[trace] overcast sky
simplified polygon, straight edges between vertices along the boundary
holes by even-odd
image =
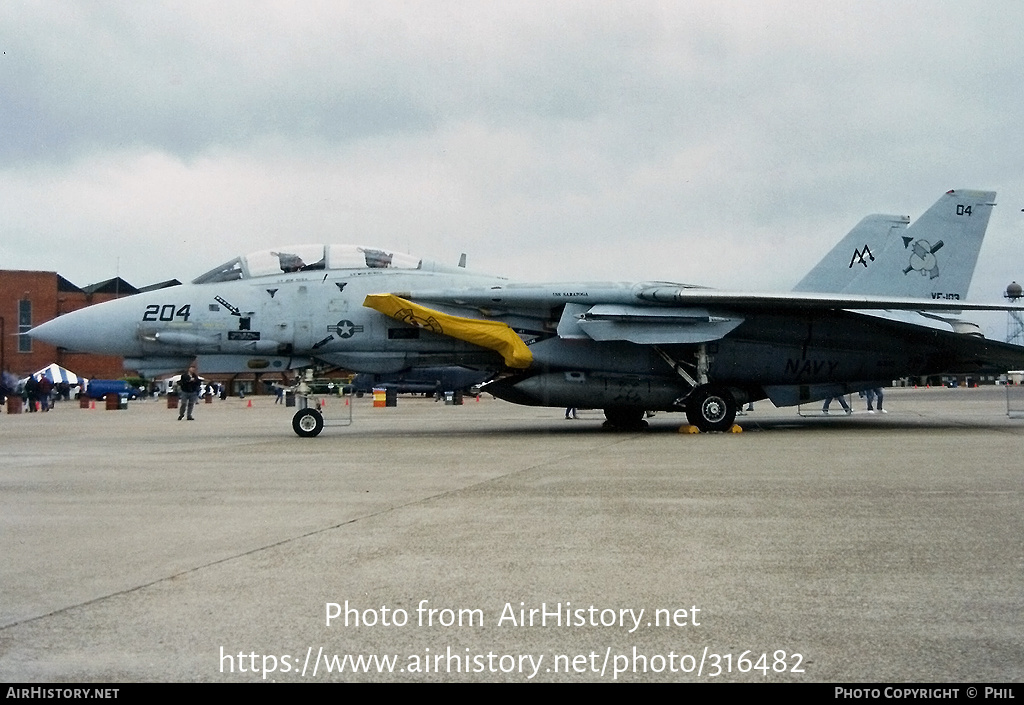
[[[976,2],[551,2],[96,2],[4,0],[0,10],[0,268],[54,270],[81,286],[119,274],[137,287],[172,277],[186,281],[237,254],[298,242],[377,244],[453,264],[466,251],[470,268],[530,280],[668,280],[761,290],[787,290],[866,213],[919,215],[949,188],[993,189],[1000,192],[970,296],[998,300],[1010,279],[1024,280],[1024,89],[1024,4],[1016,0]]]

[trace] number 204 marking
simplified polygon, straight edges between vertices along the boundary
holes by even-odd
[[[183,305],[179,308],[174,304],[166,304],[164,305],[155,304],[147,306],[142,321],[160,321],[169,322],[177,318],[187,322],[190,316],[190,304]]]

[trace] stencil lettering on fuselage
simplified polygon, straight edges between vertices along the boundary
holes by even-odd
[[[786,363],[785,372],[788,375],[792,375],[798,379],[808,376],[817,378],[823,374],[830,378],[838,367],[839,362],[832,360],[819,360],[797,359],[788,358]]]

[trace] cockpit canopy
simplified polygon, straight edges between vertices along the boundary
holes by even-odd
[[[424,261],[407,254],[351,245],[313,245],[307,244],[265,250],[234,258],[193,280],[193,285],[299,272],[323,270],[378,269],[396,269],[415,270],[424,268]]]

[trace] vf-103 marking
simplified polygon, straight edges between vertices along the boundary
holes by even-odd
[[[983,339],[976,326],[952,316],[966,310],[1005,309],[1014,305],[967,303],[965,299],[996,194],[987,191],[949,191],[913,224],[904,216],[877,215],[864,218],[791,292],[776,294],[721,291],[668,282],[527,284],[438,264],[396,252],[343,245],[300,245],[238,257],[179,288],[136,295],[76,311],[39,326],[30,335],[69,349],[124,355],[126,367],[148,374],[185,367],[196,358],[203,372],[280,371],[317,365],[388,375],[419,367],[459,366],[497,373],[485,390],[517,404],[603,408],[609,424],[623,428],[641,427],[645,410],[681,411],[701,430],[726,430],[732,425],[738,404],[767,398],[777,405],[792,405],[884,385],[897,377],[983,369],[1024,368],[1024,348]],[[300,435],[315,435],[323,425],[317,413],[306,410],[295,426]],[[909,255],[912,266],[926,276],[906,276]],[[850,262],[851,250],[867,261]],[[943,266],[934,260],[941,244]]]

